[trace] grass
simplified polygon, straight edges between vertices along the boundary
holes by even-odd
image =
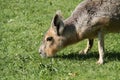
[[[110,34],[105,37],[105,44],[106,50],[105,59],[106,63],[103,65],[96,65],[96,62],[98,58],[97,47],[97,40],[96,38],[94,46],[91,52],[87,55],[78,55],[79,50],[83,49],[86,45],[86,41],[82,41],[82,42],[71,46],[59,52],[58,51],[58,56],[55,58],[46,58],[44,59],[39,56],[38,51],[43,35],[48,28],[50,24],[50,22],[56,10],[60,10],[62,11],[65,18],[67,18],[71,13],[74,10],[75,6],[82,0],[29,0],[0,0],[0,80],[120,80],[120,45],[119,47],[120,41],[120,34]]]

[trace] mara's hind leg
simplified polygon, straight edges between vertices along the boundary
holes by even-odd
[[[93,45],[94,39],[88,39],[87,44],[87,46],[84,50],[80,51],[80,54],[87,54],[91,49]]]

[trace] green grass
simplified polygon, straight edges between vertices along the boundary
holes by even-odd
[[[110,34],[105,37],[105,45],[106,49],[105,60],[106,63],[103,65],[97,65],[96,62],[98,58],[97,47],[97,40],[96,38],[94,46],[91,52],[87,55],[78,55],[79,50],[83,49],[86,45],[86,41],[82,41],[82,42],[75,45],[73,45],[59,52],[58,51],[58,56],[55,58],[46,58],[44,59],[39,56],[38,51],[43,35],[45,32],[49,27],[52,18],[57,9],[62,11],[65,18],[67,18],[71,13],[74,10],[75,6],[82,0],[0,0],[0,80],[120,80],[120,34]]]

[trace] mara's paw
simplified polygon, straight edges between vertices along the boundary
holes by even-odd
[[[102,63],[103,65],[103,60],[101,59],[100,58],[97,62],[97,64],[101,65]]]
[[[87,52],[86,50],[82,50],[78,53],[81,54],[85,54],[86,56]]]

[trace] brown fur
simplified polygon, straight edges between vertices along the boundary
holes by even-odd
[[[56,14],[53,18],[51,25],[51,26],[45,35],[43,42],[39,50],[41,55],[43,56],[50,57],[54,55],[55,55],[56,52],[65,47],[71,44],[73,44],[85,39],[88,39],[87,47],[80,53],[82,53],[86,54],[92,47],[93,43],[93,39],[97,37],[98,38],[98,42],[99,58],[98,63],[101,64],[103,63],[104,49],[104,36],[106,33],[113,32],[120,32],[120,0],[85,0],[77,6],[71,15],[71,16],[64,20],[62,18],[60,13],[56,13]],[[46,39],[50,37],[52,37],[52,39]]]

